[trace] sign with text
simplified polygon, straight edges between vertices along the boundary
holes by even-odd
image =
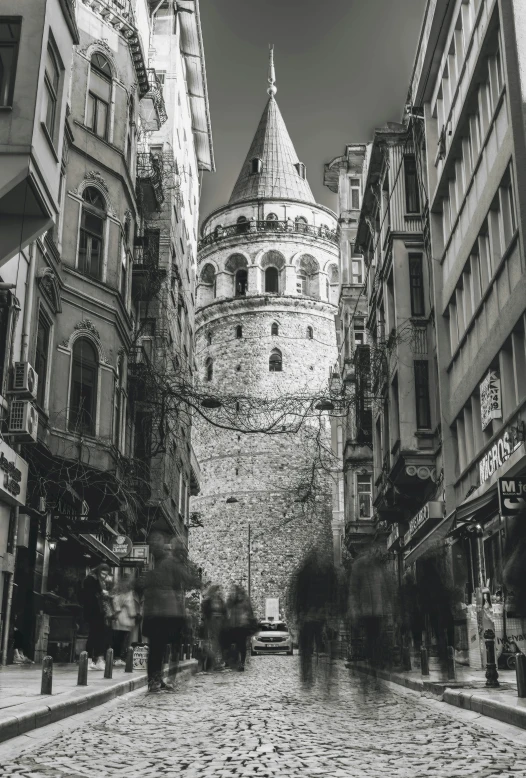
[[[15,451],[2,440],[0,440],[0,499],[11,505],[16,505],[21,506],[25,505],[27,488],[28,466],[24,459],[18,455]]]
[[[508,460],[511,455],[519,446],[524,438],[522,426],[509,427],[495,442],[482,458],[479,462],[479,476],[481,485],[486,481]]]
[[[513,516],[520,512],[523,508],[526,508],[526,477],[512,477],[508,478],[499,478],[499,502],[501,515],[506,516]]]
[[[128,556],[131,552],[133,547],[133,543],[130,538],[126,536],[121,536],[119,535],[114,537],[111,549],[113,553],[117,556],[122,558]]]
[[[499,374],[494,370],[490,370],[480,385],[480,401],[481,423],[483,431],[487,427],[492,420],[502,418],[501,394],[501,390]]]
[[[432,524],[436,524],[438,520],[442,519],[444,515],[444,501],[428,501],[423,507],[409,522],[409,532],[407,533],[412,540],[428,532]]]

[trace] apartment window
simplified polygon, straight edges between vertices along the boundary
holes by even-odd
[[[54,140],[55,134],[56,117],[59,94],[60,70],[57,56],[51,43],[48,44],[44,79],[45,93],[44,101],[45,121],[45,125],[51,140]]]
[[[12,106],[16,74],[17,62],[21,28],[21,23],[20,19],[8,17],[0,17],[0,106]]]
[[[273,349],[269,358],[269,372],[282,372],[282,355],[279,349]]]
[[[123,235],[121,238],[121,265],[120,288],[120,293],[122,297],[125,304],[127,300],[127,255]]]
[[[10,353],[13,324],[12,305],[13,307],[13,297],[11,293],[6,291],[0,291],[0,394],[3,395],[7,376],[8,358]],[[4,280],[0,276],[0,281]]]
[[[416,159],[414,155],[409,155],[404,157],[404,170],[405,184],[406,206],[406,213],[420,213],[420,203]]]
[[[111,102],[112,80],[111,68],[107,59],[101,54],[96,52],[91,59],[91,64],[89,82],[89,87],[87,109],[86,126],[103,139],[107,139],[108,135],[109,115],[109,107]]]
[[[135,122],[135,104],[133,98],[130,97],[128,109],[128,121],[126,141],[126,160],[128,168],[131,168],[132,164],[133,144],[133,130]]]
[[[51,326],[46,318],[41,311],[38,320],[35,355],[35,370],[38,376],[37,397],[37,402],[40,407],[44,409],[46,397],[46,385],[47,381],[50,335]]]
[[[98,361],[95,349],[89,340],[81,338],[76,340],[73,349],[70,393],[69,430],[80,434],[95,435],[98,368]]]
[[[351,205],[351,209],[358,210],[360,209],[360,180],[357,178],[351,178],[350,183]]]
[[[508,170],[501,185],[499,192],[500,198],[500,210],[502,227],[503,247],[506,249],[516,230],[516,221],[512,181],[510,171]]]
[[[277,268],[273,267],[270,267],[265,270],[265,292],[270,293],[278,293],[279,289],[278,282],[279,277]]]
[[[416,410],[417,426],[418,429],[431,429],[431,418],[429,388],[429,368],[428,361],[424,360],[414,360],[415,391]]]
[[[421,316],[425,315],[424,289],[423,272],[423,259],[421,254],[410,254],[409,259],[410,299],[411,305],[411,312],[412,316]]]
[[[354,346],[360,346],[365,344],[365,320],[362,318],[354,318]]]
[[[356,474],[356,489],[358,513],[359,518],[364,518],[369,519],[372,515],[372,480],[370,474]]]
[[[352,259],[352,285],[363,285],[363,259]]]
[[[98,279],[102,279],[103,251],[103,234],[106,215],[106,207],[101,193],[93,187],[89,187],[84,190],[79,241],[78,268],[82,273]]]

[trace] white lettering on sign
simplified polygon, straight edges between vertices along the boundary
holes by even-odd
[[[492,420],[502,418],[500,378],[496,370],[490,370],[480,385],[480,396],[481,424],[483,431]]]
[[[4,498],[8,497],[11,504],[24,505],[26,496],[28,466],[26,462],[12,449],[0,439],[0,471],[2,471],[2,477],[0,481],[0,493],[4,493]]]
[[[409,521],[409,536],[413,536],[421,526],[422,526],[430,519],[435,519],[442,518],[443,514],[443,509],[444,503],[440,501],[430,501]]]
[[[491,477],[509,458],[515,449],[519,446],[521,441],[517,437],[513,437],[508,429],[493,445],[486,453],[479,462],[479,476],[481,485]]]

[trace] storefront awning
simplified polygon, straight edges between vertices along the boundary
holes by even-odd
[[[106,546],[93,535],[89,534],[79,534],[79,538],[98,554],[106,558],[114,566],[118,567],[122,564],[120,558],[116,555]]]
[[[404,560],[405,564],[412,564],[433,546],[445,539],[452,527],[455,517],[455,511],[448,515],[424,537],[420,541],[417,545],[404,556]]]
[[[498,498],[496,486],[483,494],[472,499],[465,500],[456,510],[456,518],[457,522],[475,521],[479,521],[486,516],[498,511]]]

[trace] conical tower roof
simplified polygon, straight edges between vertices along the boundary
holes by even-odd
[[[271,47],[269,73],[269,92],[270,97],[264,110],[255,135],[229,201],[229,205],[244,200],[259,198],[273,198],[294,199],[312,203],[316,203],[305,175],[305,167],[300,163],[275,98],[276,89],[273,56],[273,51]],[[252,160],[260,159],[260,172],[253,172]]]

